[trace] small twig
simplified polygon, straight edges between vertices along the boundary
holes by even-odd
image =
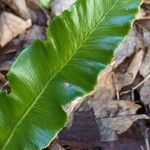
[[[8,81],[0,88],[3,89],[9,89],[9,81]]]
[[[123,91],[119,94],[121,95],[124,95],[132,92],[132,90],[128,90],[127,91]]]
[[[113,77],[116,91],[117,100],[120,101],[120,98],[119,89],[117,85],[116,75],[115,74],[113,70]]]
[[[150,79],[150,73],[145,79],[136,86],[131,89],[135,90],[145,83],[146,81]]]
[[[140,87],[142,85],[149,79],[150,79],[150,73],[144,80],[134,87],[133,86],[132,90],[123,91],[119,94],[122,95],[123,95],[134,92],[134,91]]]
[[[141,28],[142,29],[148,32],[150,31],[144,27],[145,26],[140,25],[139,21],[140,23],[140,20],[136,20],[135,23],[135,24]]]

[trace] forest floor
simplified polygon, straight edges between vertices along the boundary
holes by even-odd
[[[49,147],[48,149],[55,150],[150,150],[150,0],[145,0],[137,17],[129,36],[126,40],[118,49],[111,65],[99,76],[97,85],[94,91],[85,97],[76,100],[64,108],[68,113],[70,117],[70,121],[68,125],[59,135]],[[16,58],[22,50],[36,39],[38,38],[44,40],[46,39],[46,30],[49,23],[53,18],[55,16],[59,15],[63,10],[68,8],[75,0],[54,0],[51,5],[51,10],[47,10],[39,6],[38,0],[16,0],[12,1],[6,0],[2,0],[0,3],[0,89],[5,89],[10,91],[9,83],[6,75]]]

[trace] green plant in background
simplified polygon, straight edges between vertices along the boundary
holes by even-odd
[[[43,41],[37,40],[24,50],[17,59],[11,68],[8,74],[8,78],[11,86],[11,92],[9,95],[4,91],[0,93],[0,150],[40,150],[48,146],[49,143],[55,138],[57,134],[66,124],[67,120],[67,116],[65,112],[62,108],[62,106],[72,101],[77,97],[82,96],[92,90],[96,84],[98,74],[102,70],[110,63],[113,56],[114,51],[123,40],[129,31],[142,0],[79,0],[68,10],[63,12],[61,16],[55,18],[50,25],[48,32],[48,41]],[[70,83],[70,86],[66,86],[66,82]]]
[[[41,5],[46,8],[48,8],[46,9],[50,8],[50,4],[52,0],[40,0]]]

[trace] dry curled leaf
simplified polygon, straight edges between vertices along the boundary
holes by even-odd
[[[149,73],[150,75],[150,46],[149,48],[143,62],[141,67],[140,70],[140,74],[144,77],[146,77]]]
[[[150,79],[146,81],[140,91],[140,95],[142,102],[146,105],[150,105]]]
[[[118,66],[121,68],[117,68],[115,71],[116,83],[117,88],[118,86],[118,91],[121,91],[122,88],[126,86],[130,85],[134,82],[137,75],[141,67],[145,53],[145,51],[143,50],[139,50],[141,51],[136,52],[132,57],[131,61],[127,60],[124,61],[121,66]]]
[[[33,25],[32,28],[28,29],[28,31],[27,31],[23,34],[20,36],[20,40],[22,41],[22,44],[24,48],[28,46],[32,42],[37,39],[38,36],[38,39],[45,40],[46,38],[46,34],[45,36],[46,29],[43,27],[35,25]]]
[[[145,5],[146,4],[150,4],[150,0],[144,0]]]
[[[39,0],[26,0],[27,7],[34,9],[38,9],[39,7]]]
[[[124,84],[122,85],[126,86],[132,84],[135,79],[136,76],[142,64],[143,59],[144,55],[144,50],[140,50],[140,51],[136,53],[131,62],[126,73],[125,72],[125,77]]]
[[[24,0],[3,0],[4,2],[5,3],[11,8],[21,17],[26,20],[30,18],[30,14],[26,4],[26,1]]]
[[[117,68],[125,59],[133,54],[136,46],[137,40],[137,31],[135,27],[134,27],[130,33],[128,37],[122,45],[117,49],[115,57],[115,63],[114,67]]]
[[[133,123],[137,121],[138,120],[150,119],[148,116],[144,115],[136,115],[132,116],[122,116],[111,118],[106,118],[100,119],[98,123],[100,130],[101,138],[101,142],[108,141],[113,141],[118,139],[118,136],[116,135],[123,133],[129,129]]]
[[[30,19],[26,21],[25,21],[18,17],[8,12],[3,12],[0,16],[0,47],[3,47],[14,38],[18,35],[22,33],[28,28],[31,26],[31,21]]]
[[[100,104],[101,99],[97,100],[90,96],[87,96],[80,105],[75,108],[73,113],[74,113],[73,117],[71,121],[71,125],[69,124],[67,128],[62,131],[59,136],[59,140],[64,142],[71,143],[77,143],[82,145],[83,144],[87,143],[90,145],[97,145],[97,141],[101,142],[108,141],[113,141],[118,139],[118,135],[123,133],[130,128],[132,124],[138,120],[142,120],[149,119],[149,117],[145,115],[136,115],[136,111],[140,108],[140,106],[132,102],[126,101],[114,101],[102,103]]]
[[[12,62],[10,61],[5,61],[4,63],[0,64],[0,71],[8,71],[10,68],[12,64]]]
[[[93,106],[94,113],[95,111],[96,121],[98,126],[101,139],[101,142],[106,141],[112,141],[117,140],[118,133],[119,134],[120,134],[126,131],[134,122],[140,118],[140,119],[144,118],[142,119],[146,118],[142,116],[137,116],[135,115],[136,111],[140,108],[140,106],[132,102],[124,101],[112,101],[100,107],[103,108],[98,112]]]

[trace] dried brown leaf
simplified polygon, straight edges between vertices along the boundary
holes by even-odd
[[[14,38],[18,35],[22,33],[28,28],[31,26],[31,21],[30,19],[26,21],[25,21],[18,17],[12,14],[7,12],[3,12],[0,16],[0,46],[3,47]]]
[[[118,48],[116,53],[115,56],[115,63],[114,67],[117,68],[125,59],[133,54],[135,50],[137,41],[137,31],[135,27],[134,27],[132,31],[130,33],[128,37],[122,45]]]
[[[3,71],[8,71],[10,69],[12,62],[10,61],[5,61],[4,63],[0,64],[0,72]]]
[[[127,72],[125,74],[125,79],[123,85],[126,86],[132,84],[134,82],[135,78],[136,77],[139,70],[142,64],[142,63],[144,56],[144,50],[140,50],[140,51],[136,53],[131,62],[129,67],[128,68]]]
[[[150,79],[146,81],[140,91],[140,95],[142,102],[146,105],[150,105]]]
[[[149,48],[143,62],[140,69],[140,74],[144,77],[148,76],[150,73],[150,46]]]
[[[4,2],[5,3],[12,9],[21,17],[26,20],[30,18],[30,14],[26,4],[25,0],[3,0]]]
[[[111,118],[105,118],[98,120],[98,123],[100,131],[101,138],[101,142],[108,141],[113,141],[118,139],[118,136],[116,135],[123,133],[129,129],[133,123],[137,121],[138,120],[150,119],[148,116],[144,115],[136,115],[132,116],[122,116]]]

